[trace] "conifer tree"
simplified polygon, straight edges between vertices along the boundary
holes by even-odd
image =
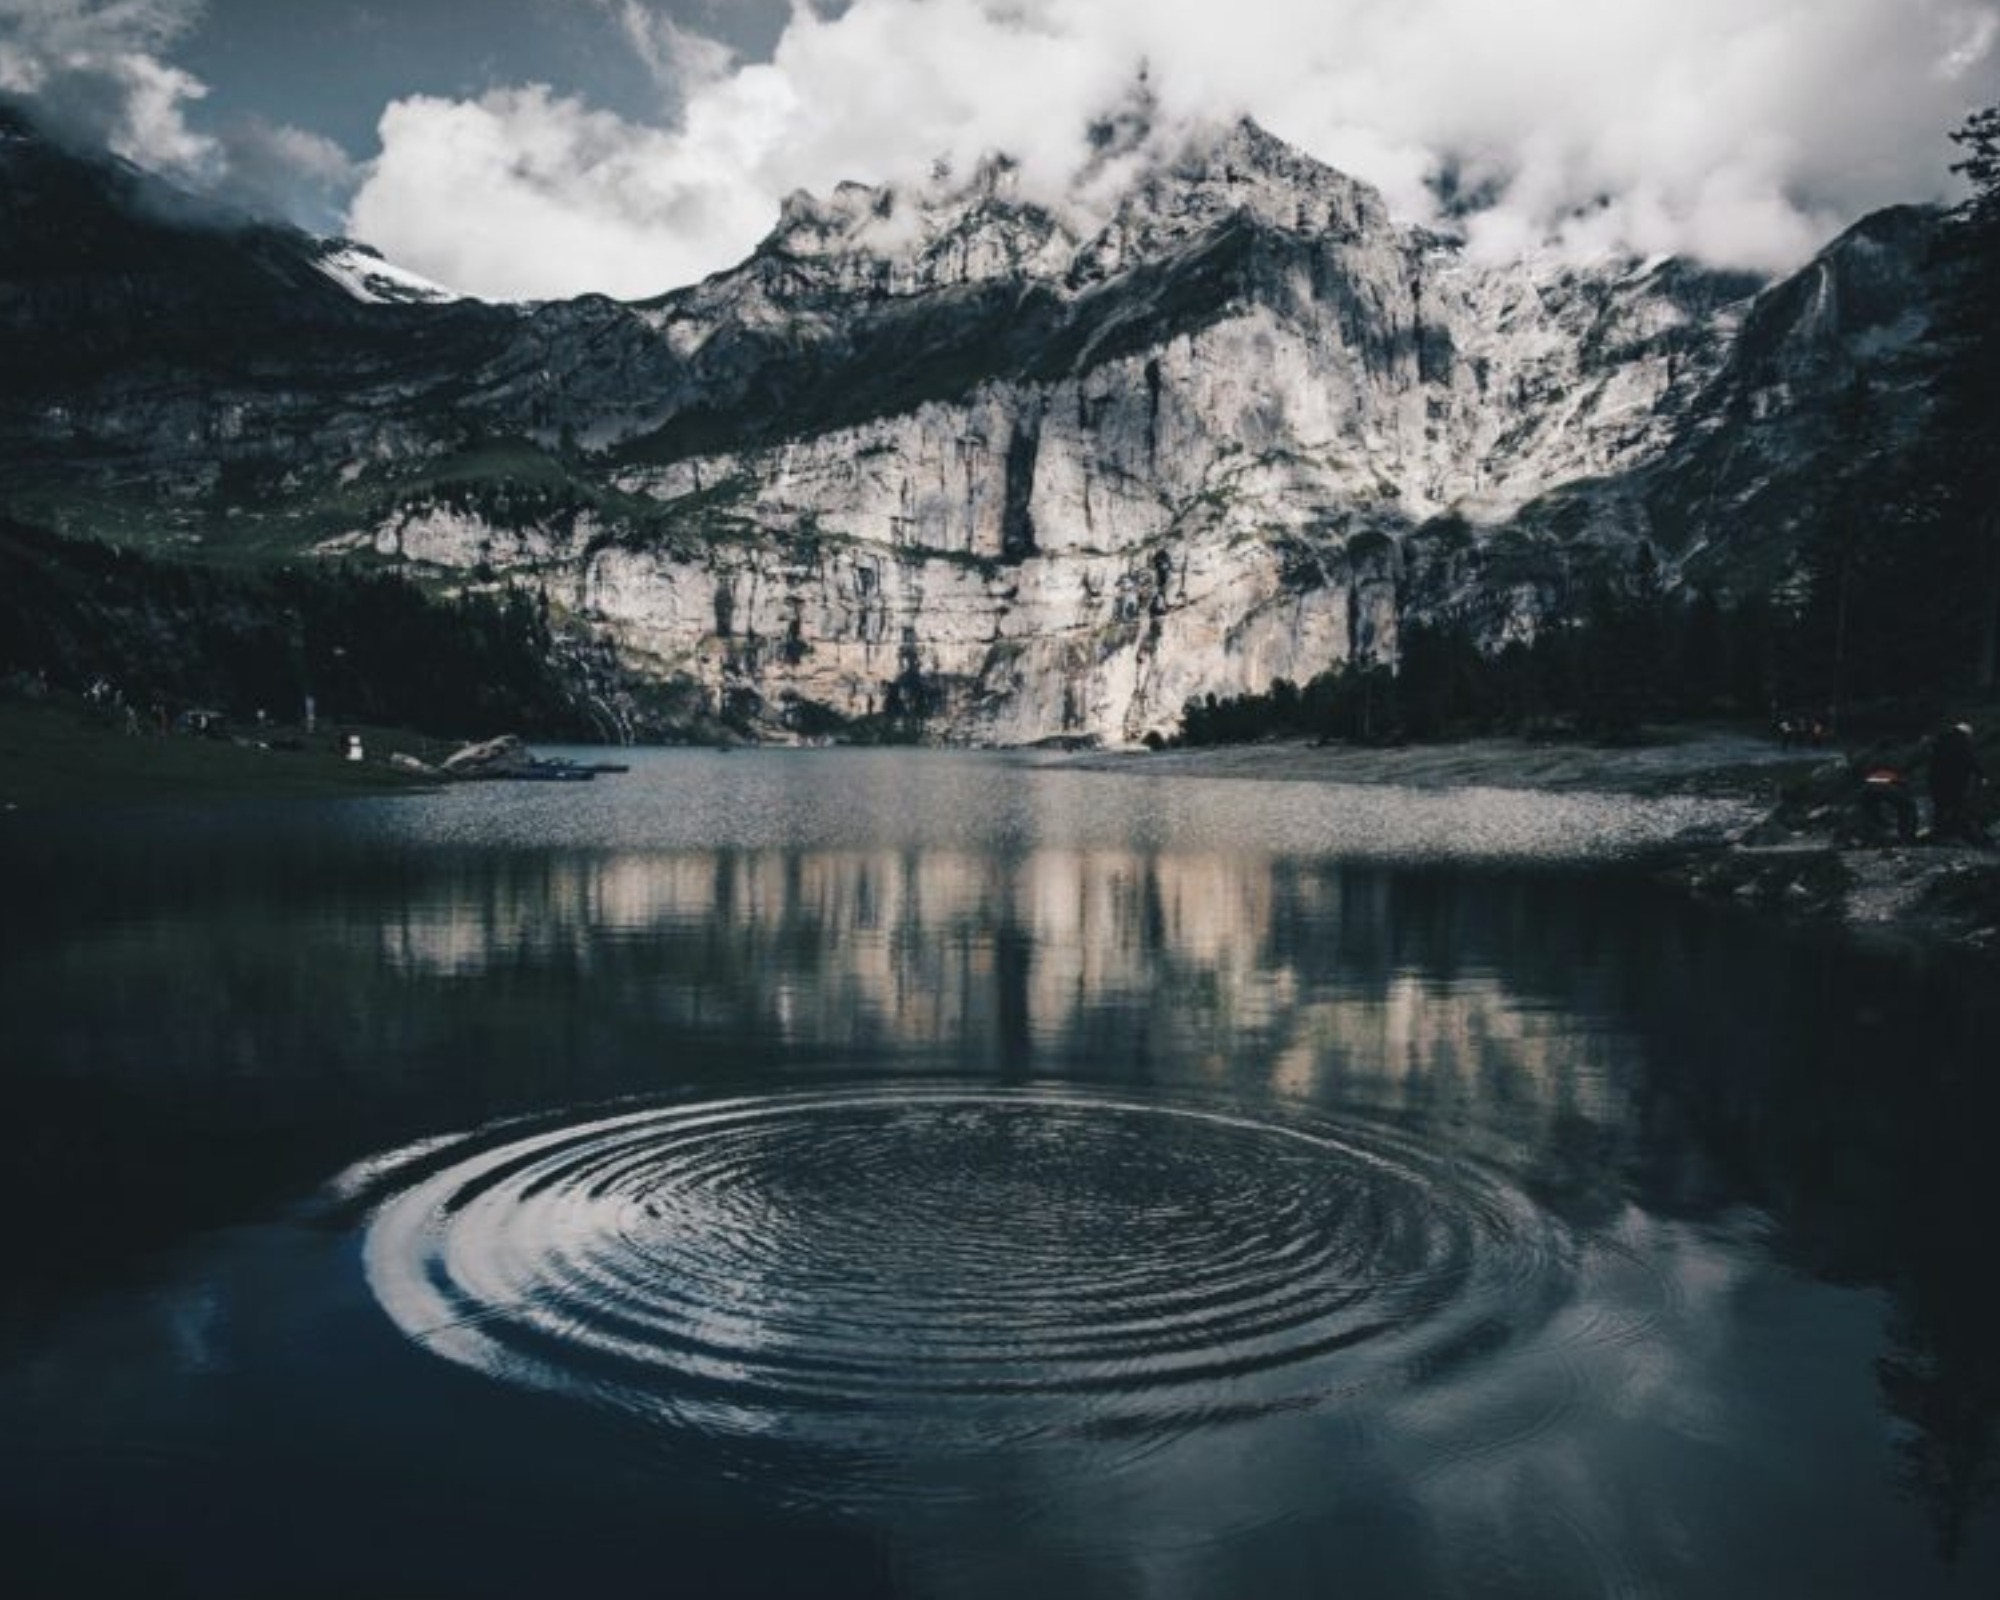
[[[1696,591],[1679,619],[1677,662],[1677,698],[1682,711],[1695,716],[1712,715],[1719,709],[1728,689],[1728,662],[1723,610],[1713,591],[1705,588]]]
[[[1951,284],[1933,336],[1940,363],[1938,407],[1926,455],[1934,465],[1941,501],[1934,548],[1937,621],[1956,675],[1989,692],[2000,684],[2000,106],[1975,113],[1952,137],[1966,154],[1952,169],[1970,179],[1971,193],[1947,216],[1941,251]]]
[[[1872,396],[1865,379],[1857,376],[1835,406],[1828,432],[1829,467],[1812,511],[1812,525],[1800,552],[1797,628],[1800,687],[1815,709],[1825,709],[1837,729],[1852,698],[1876,687],[1868,658],[1876,621],[1871,611],[1870,573],[1877,563],[1877,510],[1867,489],[1871,475],[1879,469],[1874,457],[1876,426]]]

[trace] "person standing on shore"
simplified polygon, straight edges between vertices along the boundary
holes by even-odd
[[[1877,844],[1891,841],[1908,844],[1916,840],[1918,828],[1917,804],[1911,794],[1906,770],[1885,760],[1865,760],[1856,767],[1860,780],[1859,806],[1864,842]]]
[[[1975,787],[1985,776],[1974,751],[1971,725],[1961,722],[1947,727],[1934,738],[1929,758],[1929,784],[1933,808],[1931,837],[1936,840],[1958,839],[1966,842],[1985,843],[1984,837],[1971,812],[1971,798]]]

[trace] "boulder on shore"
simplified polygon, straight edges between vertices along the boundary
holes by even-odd
[[[536,759],[519,736],[508,734],[493,739],[464,746],[445,759],[438,770],[449,776],[463,778],[501,776],[529,769],[536,765]]]

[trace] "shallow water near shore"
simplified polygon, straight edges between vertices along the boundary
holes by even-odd
[[[639,752],[620,778],[392,798],[6,819],[0,921],[0,1201],[13,1226],[0,1312],[0,1531],[23,1592],[75,1594],[1314,1595],[1988,1595],[2000,1585],[2000,1305],[1990,1269],[1993,1000],[1960,976],[1686,905],[1636,868],[1649,848],[1743,815],[1721,801],[1249,781],[1003,755]]]

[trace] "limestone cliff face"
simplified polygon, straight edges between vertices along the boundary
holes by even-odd
[[[202,509],[206,539],[256,537],[403,564],[453,582],[530,582],[637,670],[746,730],[777,738],[883,730],[955,742],[1132,741],[1173,727],[1190,696],[1259,690],[1354,657],[1393,658],[1401,620],[1452,608],[1496,637],[1530,628],[1580,572],[1627,569],[1643,540],[1663,562],[1724,583],[1746,519],[1782,542],[1790,484],[1811,471],[1819,407],[1857,372],[1883,369],[1922,328],[1920,213],[1867,224],[1797,279],[1773,288],[1671,262],[1477,264],[1444,238],[1395,226],[1377,194],[1243,122],[1129,177],[1096,212],[1058,212],[1021,198],[1005,161],[913,193],[847,184],[828,197],[794,196],[762,247],[739,268],[653,302],[494,308],[422,300],[310,318],[304,355],[282,370],[90,382],[0,422],[0,447],[61,450],[95,491],[140,473],[168,499]],[[360,351],[345,385],[326,380],[342,348]]]
[[[1442,579],[1413,583],[1406,548],[1449,511],[1500,527],[1555,484],[1616,476],[1665,449],[1730,348],[1744,289],[1667,267],[1480,269],[1435,238],[1394,228],[1376,194],[1244,125],[1139,182],[1092,235],[1010,198],[1005,170],[982,172],[968,193],[908,197],[850,186],[824,204],[796,199],[755,261],[643,313],[697,365],[708,351],[716,436],[752,446],[717,450],[671,420],[621,450],[617,489],[685,517],[689,536],[575,549],[562,569],[569,604],[664,674],[686,676],[765,726],[802,733],[885,716],[944,740],[1018,742],[1074,736],[1121,744],[1173,729],[1188,698],[1303,680],[1351,656],[1391,656],[1403,612],[1452,602],[1481,578],[1449,560],[1427,563]],[[834,345],[833,382],[726,357],[755,330],[783,326],[793,352]],[[1482,597],[1503,627],[1531,625],[1563,563],[1538,580]],[[968,363],[955,387],[923,366],[932,347]],[[786,418],[770,428],[746,395]]]

